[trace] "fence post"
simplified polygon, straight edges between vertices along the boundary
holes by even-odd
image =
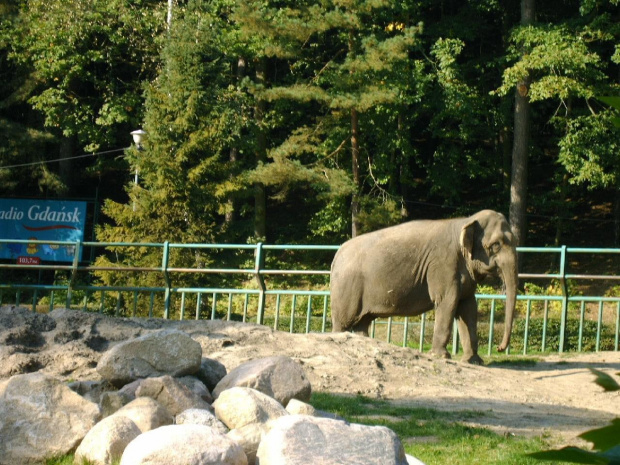
[[[562,245],[561,252],[561,257],[560,268],[561,278],[560,278],[562,290],[562,302],[561,325],[560,331],[559,352],[563,353],[565,349],[566,328],[568,319],[568,286],[566,278],[566,262],[567,264],[566,255],[567,247]]]
[[[256,243],[255,260],[255,267],[254,271],[256,280],[259,288],[258,300],[257,319],[257,324],[264,325],[265,295],[266,287],[265,282],[261,272],[264,267],[263,242]]]
[[[81,250],[81,240],[77,240],[75,243],[75,251],[72,264],[71,273],[67,287],[66,306],[67,310],[71,308],[72,292],[77,273],[79,262],[79,258]]]
[[[162,270],[165,282],[164,309],[164,319],[169,319],[170,307],[171,286],[170,279],[168,271],[169,253],[169,241],[165,241],[163,245]]]

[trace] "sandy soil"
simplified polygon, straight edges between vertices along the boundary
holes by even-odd
[[[230,369],[246,360],[275,354],[288,355],[302,363],[315,391],[379,397],[403,405],[419,406],[451,411],[476,411],[476,416],[464,415],[464,422],[492,429],[505,434],[555,436],[559,443],[582,445],[577,435],[591,428],[605,426],[612,419],[620,416],[620,392],[606,392],[594,383],[595,377],[590,368],[606,372],[620,382],[620,352],[607,352],[536,357],[538,362],[532,366],[500,365],[474,366],[451,360],[437,360],[413,350],[350,334],[324,334],[292,335],[250,325],[232,330],[224,327],[204,337],[197,332],[193,336],[202,343],[205,356],[218,359]]]

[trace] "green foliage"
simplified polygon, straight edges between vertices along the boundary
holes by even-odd
[[[571,463],[594,464],[603,464],[616,465],[620,464],[620,443],[618,438],[620,437],[620,418],[611,421],[611,425],[598,429],[587,431],[578,436],[591,443],[594,451],[590,451],[575,447],[567,447],[557,450],[549,450],[530,454],[530,456],[542,461],[557,461],[559,460]]]
[[[22,160],[48,160],[76,152],[127,146],[128,131],[144,125],[150,136],[144,152],[128,150],[124,157],[87,160],[73,171],[82,183],[71,187],[61,169],[49,163],[19,170],[0,170],[6,193],[93,196],[95,189],[106,201],[98,238],[113,241],[255,242],[260,239],[254,227],[258,217],[266,218],[268,242],[343,242],[349,235],[352,196],[361,199],[360,223],[365,231],[413,218],[468,214],[479,208],[506,209],[510,159],[512,90],[524,75],[530,77],[529,98],[535,104],[532,147],[533,185],[543,186],[545,193],[536,193],[531,213],[553,218],[570,216],[563,178],[574,195],[580,186],[612,190],[617,183],[617,134],[609,125],[616,117],[591,98],[595,95],[617,95],[618,5],[613,2],[549,2],[540,10],[540,22],[526,28],[516,27],[519,15],[511,5],[496,1],[394,3],[385,0],[344,2],[290,1],[192,0],[174,5],[172,26],[167,31],[165,2],[38,0],[5,5],[0,35],[0,132],[8,141],[0,147],[1,164],[7,165]],[[158,257],[139,250],[120,258],[112,251],[99,262],[157,266]],[[353,175],[352,116],[358,117],[357,135],[359,177]],[[266,211],[255,200],[264,187]],[[138,171],[138,185],[131,183],[129,174]],[[197,263],[208,260],[207,254],[198,254]]]
[[[589,188],[615,187],[620,177],[620,172],[617,161],[618,153],[620,149],[620,130],[613,127],[613,115],[607,111],[599,114],[579,117],[566,122],[566,135],[559,143],[559,160],[572,176],[570,182],[576,184],[588,184]]]
[[[150,78],[158,61],[158,49],[152,40],[160,34],[163,9],[160,2],[147,3],[139,7],[125,0],[83,2],[77,1],[46,1],[26,2],[9,30],[12,35],[8,57],[31,71],[23,90],[30,93],[29,102],[45,116],[45,125],[65,136],[75,136],[91,152],[102,146],[108,147],[115,136],[114,130],[120,123],[138,125],[140,121],[141,90],[142,82],[135,77]]]
[[[528,94],[531,102],[552,98],[567,99],[572,96],[586,98],[592,98],[595,94],[592,85],[605,78],[600,69],[602,65],[600,57],[589,49],[584,36],[578,32],[570,30],[566,25],[545,27],[541,26],[529,26],[516,29],[511,38],[513,45],[509,52],[514,57],[520,57],[519,61],[504,71],[503,84],[497,92],[504,95],[529,76],[532,80]]]
[[[596,97],[600,100],[605,103],[609,105],[616,110],[620,111],[620,97],[617,97],[609,96],[607,97]],[[620,127],[620,117],[616,116],[614,116],[610,119],[616,128]]]

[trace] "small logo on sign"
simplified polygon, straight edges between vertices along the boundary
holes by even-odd
[[[38,257],[23,256],[19,256],[17,259],[17,264],[22,265],[40,265],[41,261],[42,260]]]

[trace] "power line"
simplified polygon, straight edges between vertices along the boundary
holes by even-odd
[[[130,147],[125,148],[117,149],[94,153],[56,159],[51,160],[47,160],[36,162],[27,163],[19,164],[4,166],[0,166],[0,169],[7,169],[21,167],[31,166],[49,163],[57,162],[82,158],[91,157],[124,151]]]

